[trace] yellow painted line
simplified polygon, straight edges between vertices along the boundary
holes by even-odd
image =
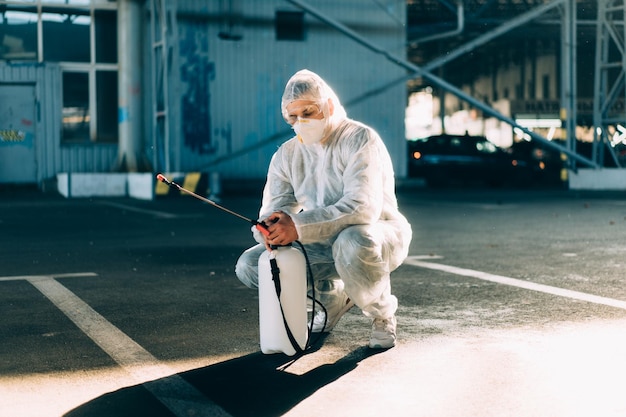
[[[170,187],[166,184],[160,181],[159,181],[156,183],[155,192],[157,195],[167,195]]]
[[[183,184],[183,188],[196,192],[198,192],[198,190],[196,189],[201,178],[201,173],[197,172],[193,173],[190,173],[186,174],[184,180]]]

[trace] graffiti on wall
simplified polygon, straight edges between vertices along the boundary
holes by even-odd
[[[19,130],[9,129],[0,129],[0,142],[23,142],[26,136],[25,132]]]
[[[215,77],[215,64],[209,61],[208,54],[208,42],[206,30],[200,25],[190,24],[181,29],[179,49],[181,64],[180,69],[182,85],[182,101],[181,105],[182,111],[182,128],[184,145],[200,155],[209,154],[217,152],[211,134],[210,89],[210,83]]]

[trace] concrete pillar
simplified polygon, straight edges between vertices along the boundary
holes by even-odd
[[[142,109],[142,85],[141,80],[142,68],[142,24],[141,20],[142,12],[142,2],[138,0],[118,0],[118,12],[117,16],[118,32],[118,128],[119,135],[118,170],[126,172],[139,172],[143,167],[143,138],[144,134],[142,120],[143,116]]]

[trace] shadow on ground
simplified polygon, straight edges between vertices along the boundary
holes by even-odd
[[[333,382],[355,369],[362,360],[385,351],[360,347],[332,364],[323,364],[300,375],[289,372],[289,368],[295,360],[282,354],[266,355],[259,352],[179,374],[186,381],[233,417],[253,416],[258,417],[282,415],[323,387]],[[167,408],[148,392],[143,384],[121,389],[101,396],[67,413],[64,417],[127,416],[149,415],[153,417],[169,417],[173,415]],[[146,382],[146,384],[158,383],[159,381]]]

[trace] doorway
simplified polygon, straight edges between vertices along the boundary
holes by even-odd
[[[0,84],[0,136],[0,183],[37,183],[36,147],[35,133],[36,129],[36,110],[35,85]]]

